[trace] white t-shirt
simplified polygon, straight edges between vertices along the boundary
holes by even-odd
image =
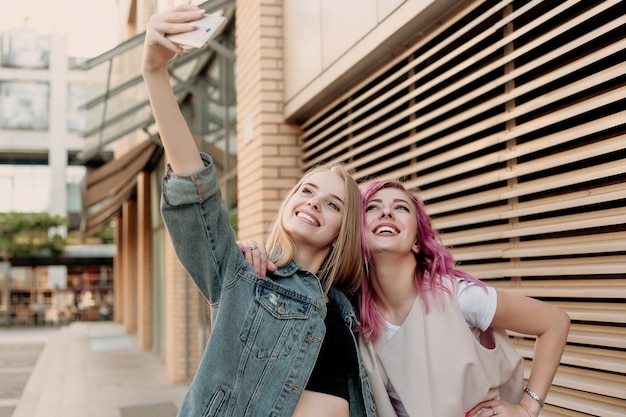
[[[488,329],[492,321],[495,314],[497,303],[497,294],[495,288],[487,286],[486,290],[469,281],[458,279],[456,290],[456,296],[461,312],[473,333],[478,339],[480,331],[484,331]],[[396,391],[390,381],[387,386],[387,391],[392,405],[398,417],[409,417]],[[385,321],[385,330],[390,338],[402,327]]]
[[[476,336],[480,331],[484,331],[488,329],[494,317],[497,305],[497,294],[495,288],[487,286],[485,290],[472,282],[458,279],[456,289],[456,296],[461,311],[466,321]],[[385,328],[389,337],[392,337],[400,327],[385,321]]]

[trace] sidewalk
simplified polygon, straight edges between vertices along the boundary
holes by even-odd
[[[113,417],[174,417],[187,389],[185,384],[173,384],[167,379],[162,361],[152,352],[139,352],[133,339],[124,333],[121,325],[111,322],[75,322],[68,326],[52,329],[46,328],[0,329],[0,355],[4,355],[5,359],[0,358],[0,380],[13,381],[28,378],[19,396],[19,389],[0,385],[12,398],[0,398],[0,410],[5,410],[1,417]],[[1,352],[12,352],[15,364],[7,364],[9,355]]]

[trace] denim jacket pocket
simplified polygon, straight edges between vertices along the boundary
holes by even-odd
[[[205,411],[202,415],[205,417],[214,417],[218,415],[222,408],[224,404],[227,394],[227,390],[221,386],[213,395],[210,400],[206,407]]]
[[[298,339],[306,330],[305,322],[311,314],[311,304],[303,300],[295,298],[276,288],[256,285],[255,298],[247,312],[239,338],[256,358],[260,359],[286,357],[290,354],[292,348]]]

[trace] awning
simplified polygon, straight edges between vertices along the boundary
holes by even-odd
[[[141,171],[150,171],[164,150],[151,139],[147,139],[118,159],[114,159],[101,167],[87,174],[84,183],[82,200],[83,212],[81,226],[81,235],[83,239],[90,236],[119,213],[124,202],[133,197],[136,192],[137,176]]]

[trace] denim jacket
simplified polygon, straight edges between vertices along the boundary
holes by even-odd
[[[210,155],[201,154],[206,167],[189,176],[175,175],[169,165],[163,181],[162,215],[178,257],[210,305],[212,328],[211,335],[196,373],[179,411],[179,416],[237,416],[291,416],[314,366],[325,332],[326,308],[319,279],[293,261],[265,278],[259,277],[245,259],[236,241],[227,212],[223,206],[215,169]],[[374,416],[375,412],[369,383],[353,332],[354,344],[358,359],[358,373],[349,377],[350,401],[350,416]],[[352,304],[340,290],[332,288],[329,295],[337,304],[345,322],[351,329],[358,323]]]

